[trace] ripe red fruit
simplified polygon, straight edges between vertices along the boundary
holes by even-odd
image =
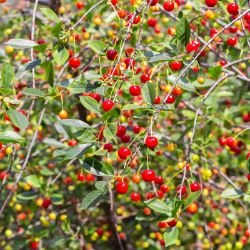
[[[175,101],[175,97],[173,95],[169,95],[166,101],[166,103],[171,104],[173,104]]]
[[[172,1],[168,1],[164,2],[163,6],[164,10],[168,11],[169,12],[173,11],[174,9],[174,2]]]
[[[237,145],[237,140],[233,137],[228,137],[226,140],[226,145],[231,148],[238,146]]]
[[[160,104],[161,99],[160,96],[157,96],[154,101],[154,104]]]
[[[113,145],[111,143],[107,143],[105,144],[104,145],[104,149],[108,151],[109,152],[111,152],[113,149]]]
[[[158,2],[158,0],[151,0],[147,0],[147,3],[150,3],[150,6],[155,6]],[[149,2],[151,1],[151,3]]]
[[[5,171],[1,171],[0,174],[0,180],[4,180],[2,179],[6,178],[7,174],[7,172]]]
[[[195,182],[193,183],[191,183],[190,186],[191,192],[196,192],[200,190],[200,188],[201,188],[199,183]]]
[[[37,249],[38,249],[39,245],[39,242],[33,241],[34,242],[30,242],[30,248],[34,250]]]
[[[122,147],[118,150],[118,154],[120,158],[125,160],[125,159],[131,155],[131,150],[129,148],[125,147]]]
[[[82,173],[78,173],[77,176],[77,180],[80,181],[84,181],[85,179],[85,175]]]
[[[155,174],[154,170],[144,170],[143,172],[142,170],[141,176],[142,174],[142,179],[146,182],[152,182],[155,178]]]
[[[165,193],[169,192],[169,188],[167,184],[163,184],[160,186],[160,190]]]
[[[227,10],[229,14],[233,15],[237,15],[239,10],[239,7],[237,3],[229,3],[227,6]]]
[[[140,80],[141,78],[141,82],[144,83],[145,83],[150,80],[150,75],[145,73],[146,74],[142,74]]]
[[[148,136],[146,139],[145,143],[148,148],[153,149],[158,145],[158,139],[157,138],[152,136]]]
[[[106,54],[108,59],[112,61],[114,61],[116,58],[118,54],[119,53],[115,50],[108,50]]]
[[[173,94],[177,96],[182,94],[182,89],[179,87],[175,87],[173,90]]]
[[[176,190],[178,194],[179,193],[181,192],[182,195],[186,193],[187,190],[185,186],[179,186],[179,188],[178,186]]]
[[[126,134],[126,127],[122,125],[118,125],[117,130],[116,136],[121,137]]]
[[[148,20],[147,24],[148,22],[148,26],[153,27],[155,27],[157,23],[157,20],[155,18],[152,18],[148,19]]]
[[[232,38],[228,38],[227,42],[229,46],[235,46],[237,43],[237,38],[233,37]]]
[[[69,63],[70,67],[74,68],[78,68],[79,67],[81,63],[79,58],[73,57],[69,59]]]
[[[131,139],[129,135],[124,135],[120,137],[122,142],[125,143],[126,143],[130,142],[130,138]]]
[[[46,209],[51,205],[51,200],[49,198],[45,198],[43,201],[42,207]]]
[[[136,202],[141,200],[141,195],[139,193],[133,192],[132,192],[130,196],[130,197],[132,201],[136,201]]]
[[[140,86],[130,86],[129,91],[132,96],[139,96],[141,94],[141,90]]]
[[[136,63],[134,59],[130,58],[126,58],[124,61],[124,62],[126,65],[126,69],[133,68],[134,68],[135,64]]]
[[[136,134],[140,133],[140,129],[141,129],[139,125],[134,125],[133,128],[133,132]]]
[[[179,71],[182,67],[182,62],[178,61],[174,61],[170,62],[170,68],[174,71]]]
[[[188,53],[190,53],[196,50],[196,45],[195,44],[191,42],[192,43],[188,43],[186,46],[186,49]]]
[[[111,100],[106,100],[102,103],[102,107],[104,111],[108,111],[112,109],[114,106],[114,102]]]
[[[95,181],[95,176],[92,174],[88,173],[86,176],[86,181],[89,182]]]
[[[175,227],[177,223],[178,222],[174,219],[172,220],[167,222],[167,223],[169,226],[170,227]]]
[[[169,224],[165,221],[159,221],[158,223],[158,227],[161,228],[166,228],[168,225]]]
[[[123,181],[119,182],[116,184],[116,190],[119,194],[123,194],[127,193],[128,189],[128,184],[125,182],[121,182]]]
[[[213,7],[217,4],[217,0],[205,0],[206,5],[209,7]]]
[[[197,212],[198,210],[198,205],[195,203],[191,203],[187,208],[187,212],[193,214]]]
[[[162,184],[163,182],[164,181],[162,176],[156,176],[154,180],[154,183],[158,184]]]
[[[84,8],[84,3],[82,2],[77,2],[76,5],[77,9],[79,9],[79,10],[83,8]]]
[[[250,174],[247,174],[247,178],[249,182],[250,180]]]
[[[112,5],[114,5],[115,6],[118,2],[118,0],[111,0]]]

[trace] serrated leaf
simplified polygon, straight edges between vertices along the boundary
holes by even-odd
[[[116,108],[113,108],[113,109],[109,111],[104,113],[102,117],[103,120],[106,121],[110,121],[115,119],[119,117],[121,112],[120,113],[120,109]]]
[[[152,63],[154,62],[169,61],[173,60],[172,57],[171,58],[168,54],[164,53],[161,53],[163,54],[154,55],[151,57],[150,58],[148,62]]]
[[[144,101],[148,104],[152,105],[154,104],[155,96],[156,98],[155,88],[152,83],[147,83],[143,86],[142,90],[142,94]]]
[[[14,80],[14,69],[10,63],[5,62],[2,67],[1,78],[2,86],[5,88],[9,88],[12,84]]]
[[[19,128],[23,131],[28,127],[29,123],[29,122],[26,116],[20,112],[17,111],[12,109],[8,109],[7,112],[8,115],[10,119],[15,126]]]
[[[148,207],[158,213],[164,214],[171,215],[171,210],[169,206],[167,206],[167,204],[163,201],[159,199],[154,199],[156,198],[145,201],[144,202]]]
[[[38,45],[38,44],[31,40],[21,39],[10,39],[9,41],[4,44],[7,45],[8,45],[16,49],[32,48],[33,47]]]
[[[214,66],[216,67],[212,67],[208,68],[208,75],[213,79],[218,79],[222,71],[222,66]]]
[[[63,48],[59,48],[53,53],[53,57],[57,65],[58,64],[59,66],[65,64],[67,61],[69,57],[69,53],[67,49],[64,46]]]
[[[100,108],[98,103],[94,98],[87,96],[81,96],[80,99],[81,104],[87,109],[92,112],[99,114],[100,114]]]
[[[52,9],[48,8],[40,8],[40,9],[44,16],[48,18],[50,20],[54,22],[59,23],[61,21],[59,17],[57,15]]]
[[[60,124],[71,127],[82,128],[89,128],[90,126],[86,123],[80,120],[76,119],[65,119],[61,120],[58,120]]]
[[[178,241],[178,233],[179,235],[178,228],[176,227],[172,228],[171,228],[166,231],[163,235],[163,238],[165,243],[165,247],[167,247],[175,244],[176,242],[177,239]]]
[[[114,176],[114,170],[112,166],[105,162],[101,162],[96,159],[92,157],[88,157],[90,158],[86,158],[83,163],[83,167],[88,171],[93,174],[97,176]]]
[[[90,40],[88,43],[88,44],[93,51],[98,54],[100,54],[105,48],[107,46],[104,42],[96,40],[92,41]]]
[[[13,131],[5,131],[1,133],[0,134],[0,142],[4,143],[15,142],[22,142],[20,141],[24,140],[24,138],[20,136],[20,135]]]
[[[38,89],[32,88],[26,88],[22,90],[22,94],[30,96],[34,96],[41,97],[45,96],[45,93],[42,91]]]
[[[103,136],[109,141],[113,140],[116,141],[117,125],[113,123],[114,124],[109,124],[105,126],[103,133]]]
[[[230,188],[225,190],[221,193],[221,197],[223,198],[230,199],[235,199],[243,196],[243,192],[239,189]]]
[[[63,148],[68,148],[66,147],[68,146],[63,143],[53,138],[45,138],[43,141],[43,143],[47,144],[54,147]]]
[[[84,210],[96,205],[104,196],[105,194],[105,192],[101,190],[95,190],[91,192],[86,195],[86,196],[82,201],[80,208],[82,210]]]
[[[95,184],[96,189],[101,191],[105,191],[108,187],[109,183],[106,181],[97,181]]]
[[[67,152],[65,156],[65,160],[80,158],[86,151],[87,150],[93,145],[91,144],[77,144],[79,145],[70,148]]]
[[[34,175],[30,175],[26,177],[25,176],[25,181],[33,187],[38,188],[42,187],[41,186],[41,180],[37,177],[39,176]]]
[[[185,17],[181,17],[176,26],[176,36],[179,42],[180,41],[182,44],[187,45],[188,42],[189,44],[190,36],[190,26],[188,21]]]

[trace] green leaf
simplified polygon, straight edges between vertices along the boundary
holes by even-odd
[[[108,187],[109,183],[106,181],[97,181],[95,184],[96,189],[101,191],[105,191]]]
[[[67,152],[65,156],[65,160],[72,159],[80,158],[86,151],[87,150],[93,145],[91,144],[77,144],[79,145],[70,148]]]
[[[188,42],[189,44],[190,36],[190,26],[188,21],[185,17],[181,17],[176,26],[176,36],[179,42],[180,40],[181,44],[187,45]]]
[[[185,204],[183,209],[185,209],[196,200],[198,199],[201,193],[202,192],[196,191],[198,192],[194,192],[190,193],[185,201]]]
[[[165,243],[165,247],[167,247],[175,244],[176,242],[177,239],[178,241],[178,233],[179,235],[178,228],[176,227],[172,228],[171,228],[166,231],[163,235],[163,238]]]
[[[98,103],[94,98],[87,96],[81,96],[80,99],[81,104],[87,109],[92,112],[99,114],[101,113],[100,108]]]
[[[113,123],[111,124],[107,124],[109,125],[105,126],[105,128],[103,132],[103,136],[109,141],[113,140],[116,141],[117,125]]]
[[[40,9],[44,16],[48,18],[48,19],[57,23],[59,23],[61,21],[59,17],[57,15],[52,9],[48,8],[40,8]]]
[[[52,62],[49,62],[46,67],[46,78],[50,85],[53,86],[54,84],[54,67]]]
[[[0,135],[0,142],[4,143],[15,142],[22,142],[20,141],[24,140],[24,138],[20,136],[20,135],[13,131],[3,131],[5,132],[1,132]]]
[[[59,48],[53,53],[53,57],[55,61],[59,66],[65,64],[67,61],[69,57],[69,53],[67,49],[64,46],[63,48]]]
[[[167,204],[163,201],[159,199],[153,198],[155,199],[151,199],[144,202],[148,207],[158,213],[170,215],[168,214],[171,214],[171,210],[169,206],[167,206]]]
[[[214,66],[216,67],[212,67],[208,68],[208,74],[211,78],[216,79],[218,79],[222,71],[222,67],[220,66]]]
[[[37,177],[39,176],[34,175],[30,175],[26,177],[25,176],[25,181],[33,187],[38,188],[40,188],[42,183],[41,184],[41,180]]]
[[[195,88],[189,81],[184,78],[182,78],[178,80],[178,85],[181,86],[182,89],[189,91],[195,92]],[[167,81],[171,81],[169,82],[174,83],[176,81],[177,77],[175,75],[171,75],[167,77]]]
[[[17,199],[22,200],[34,200],[37,196],[38,194],[34,191],[33,190],[31,191],[24,192],[22,193],[17,195]]]
[[[121,112],[120,113],[120,109],[116,108],[113,108],[113,109],[109,111],[104,113],[102,117],[103,120],[106,121],[110,121],[115,119],[119,117]]]
[[[243,192],[239,189],[230,188],[225,190],[221,193],[221,198],[235,199],[240,197],[243,196]]]
[[[96,40],[92,41],[90,40],[88,43],[88,44],[93,51],[98,54],[100,54],[107,46],[104,42]]]
[[[173,60],[172,57],[171,57],[167,54],[166,53],[162,53],[162,54],[153,55],[152,58],[151,56],[148,62],[152,63],[154,62],[169,61]]]
[[[153,107],[149,106],[141,106],[134,104],[126,104],[128,105],[124,105],[122,109],[122,111],[129,110],[146,109],[149,109]]]
[[[43,141],[43,143],[48,144],[50,146],[56,147],[59,148],[67,148],[67,145],[53,138],[45,138]]]
[[[26,116],[20,112],[17,111],[12,109],[8,109],[7,112],[8,115],[10,119],[15,126],[19,128],[23,131],[28,127],[29,123],[29,122]]]
[[[5,62],[3,65],[1,75],[2,86],[5,88],[7,88],[11,86],[14,80],[14,69],[10,63]]]
[[[96,159],[92,157],[88,157],[90,158],[86,158],[83,163],[83,167],[88,171],[93,174],[97,176],[114,176],[114,170],[112,166],[105,162],[101,162]]]
[[[60,124],[71,127],[82,128],[89,128],[90,126],[86,123],[80,120],[76,119],[65,119],[61,120],[58,120]]]
[[[145,83],[142,89],[142,95],[144,100],[147,104],[151,104],[151,106],[154,102],[156,96],[155,89],[154,85],[150,83],[146,83],[146,85]]]
[[[105,193],[104,191],[100,190],[95,190],[87,194],[85,198],[82,201],[80,208],[82,210],[84,210],[94,206],[104,197]]]
[[[52,31],[51,31],[53,35],[57,38],[59,38],[60,33],[62,29],[62,22],[61,21],[59,22],[53,27]]]
[[[22,90],[22,94],[30,96],[34,96],[41,97],[45,96],[45,93],[42,91],[38,89],[32,88],[26,88]]]
[[[8,45],[16,49],[32,48],[33,47],[38,45],[38,44],[31,40],[21,39],[10,39],[9,41],[4,44],[7,45]]]
[[[58,205],[63,204],[64,201],[63,196],[62,194],[55,193],[51,195],[51,199],[53,204]]]

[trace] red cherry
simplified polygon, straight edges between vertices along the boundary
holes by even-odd
[[[68,145],[72,147],[77,145],[79,143],[74,139],[72,139],[68,141]]]
[[[160,96],[157,96],[154,101],[154,104],[160,104],[161,99]]]
[[[150,75],[145,73],[141,75],[141,79],[140,77],[142,83],[145,83],[150,80]]]
[[[244,19],[247,21],[250,21],[250,12],[249,12],[244,15]]]
[[[238,15],[239,11],[238,13],[239,9],[239,7],[237,3],[229,3],[227,6],[227,10],[229,14],[234,15]]]
[[[182,62],[178,61],[174,61],[170,62],[170,68],[174,71],[179,71],[182,67]]]
[[[122,125],[118,125],[117,130],[116,136],[121,137],[126,134],[126,127]]]
[[[115,6],[118,2],[118,0],[111,0],[112,5],[114,5]]]
[[[243,114],[242,117],[243,121],[245,122],[249,122],[250,120],[250,113],[245,113],[247,114]]]
[[[173,104],[175,101],[175,97],[173,95],[169,95],[166,101],[166,103],[171,104]]]
[[[30,248],[34,250],[38,249],[39,245],[39,242],[33,241],[34,242],[30,242]]]
[[[153,149],[158,145],[158,139],[157,138],[152,136],[148,136],[146,139],[145,143],[148,148]]]
[[[141,176],[142,174],[142,179],[146,182],[152,182],[155,178],[155,174],[154,170],[144,170],[143,172],[142,170]]]
[[[174,10],[174,2],[172,1],[168,1],[164,2],[163,6],[164,10],[170,12]]]
[[[190,186],[191,192],[196,192],[200,190],[201,188],[199,183],[195,182],[193,183],[191,183]]]
[[[79,67],[81,63],[80,64],[80,59],[75,57],[73,57],[69,59],[69,65],[73,68],[78,68]]]
[[[111,100],[106,100],[102,103],[102,107],[104,111],[108,111],[112,109],[114,106],[114,102]]]
[[[157,195],[159,199],[160,197],[160,199],[164,197],[164,192],[160,190],[157,190]]]
[[[154,180],[154,183],[158,184],[162,184],[163,182],[164,181],[162,176],[156,176]]]
[[[82,173],[78,173],[77,176],[77,180],[82,182],[83,181],[85,180],[85,175]]]
[[[87,182],[91,182],[95,181],[95,176],[92,174],[88,173],[86,176],[86,180]]]
[[[5,171],[1,171],[0,174],[0,180],[2,180],[7,177],[7,172]]]
[[[118,154],[120,158],[125,160],[125,159],[131,155],[131,150],[129,148],[125,147],[121,147],[120,149],[119,147]]]
[[[158,223],[158,227],[161,228],[166,228],[168,225],[169,224],[165,221],[159,221]]]
[[[209,7],[213,7],[217,4],[217,0],[205,0],[206,5]]]
[[[169,188],[167,184],[163,184],[160,186],[160,190],[165,193],[169,192]]]
[[[45,198],[43,201],[42,207],[46,209],[51,205],[51,200],[49,198]]]
[[[77,9],[79,9],[79,10],[83,8],[84,8],[84,3],[82,2],[77,2],[76,5]]]
[[[232,47],[236,45],[237,43],[237,38],[233,37],[232,38],[228,38],[227,42],[229,46],[233,46]]]
[[[246,175],[248,176],[247,177],[248,181],[250,181],[250,173]]]
[[[147,24],[148,22],[148,26],[153,27],[155,27],[157,23],[157,20],[155,18],[152,18],[148,19],[148,20]]]
[[[185,186],[179,186],[179,188],[178,186],[176,190],[178,194],[179,193],[181,192],[182,195],[186,193],[187,190]]]
[[[104,145],[104,149],[108,151],[109,152],[111,152],[113,149],[113,145],[111,143],[107,143],[105,144]]]
[[[246,160],[250,159],[250,153],[249,151],[246,155]]]
[[[133,128],[133,132],[136,134],[140,133],[141,127],[138,125],[134,125]]]
[[[141,90],[140,86],[130,86],[129,91],[132,96],[139,96],[141,94]]]
[[[175,227],[177,223],[178,222],[174,219],[172,220],[167,222],[167,223],[169,226],[170,227]]]
[[[177,96],[181,95],[182,93],[182,89],[179,87],[175,87],[173,90],[173,94]]]
[[[112,61],[114,61],[118,55],[118,52],[115,50],[108,50],[106,54],[108,59]]]
[[[126,69],[133,68],[134,68],[135,64],[136,63],[134,59],[130,58],[126,58],[124,61],[124,62],[126,65]]]
[[[186,45],[186,49],[188,53],[190,53],[196,50],[197,47],[196,46],[194,43],[189,43]]]
[[[128,189],[128,184],[125,182],[121,182],[123,181],[119,182],[116,184],[116,190],[119,194],[123,194],[127,193]]]
[[[152,192],[148,192],[147,194],[146,192],[146,199],[149,200],[155,197],[155,196]]]
[[[147,0],[147,3],[150,3],[150,6],[155,6],[158,3],[158,0]],[[151,3],[150,3],[151,2]]]
[[[136,202],[141,200],[141,195],[139,193],[133,192],[132,192],[130,196],[130,197],[132,201],[136,201]]]
[[[226,140],[226,145],[231,148],[238,146],[237,145],[237,140],[233,137],[228,137]]]
[[[124,135],[120,137],[122,142],[125,143],[131,142],[130,141],[131,137],[128,135]]]

